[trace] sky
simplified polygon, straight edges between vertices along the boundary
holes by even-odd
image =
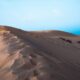
[[[60,30],[76,34],[80,35],[80,0],[0,0],[0,25],[6,25],[11,26],[25,30],[30,30],[28,31],[37,30]]]

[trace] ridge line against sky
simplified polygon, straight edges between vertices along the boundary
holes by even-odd
[[[9,0],[4,0],[0,1],[0,24],[2,25],[17,26],[15,27],[20,28],[26,30],[61,30],[69,32],[76,34],[80,34],[80,0],[11,0],[13,1]]]

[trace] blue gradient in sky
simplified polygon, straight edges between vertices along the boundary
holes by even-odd
[[[3,25],[16,26],[14,27],[20,28],[26,30],[60,30],[70,32],[76,34],[80,34],[80,0],[1,0],[0,3],[0,24]]]

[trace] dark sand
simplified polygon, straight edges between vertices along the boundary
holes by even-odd
[[[14,28],[6,26],[0,26],[0,80],[80,80],[80,36],[77,36],[66,32],[58,31],[38,31],[40,32],[35,31],[33,32],[29,32]]]

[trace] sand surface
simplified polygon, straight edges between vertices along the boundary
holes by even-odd
[[[36,32],[38,31],[30,32],[29,32],[14,28],[6,26],[0,26],[0,80],[80,80],[80,36],[77,36],[66,32],[60,31],[42,31]]]

